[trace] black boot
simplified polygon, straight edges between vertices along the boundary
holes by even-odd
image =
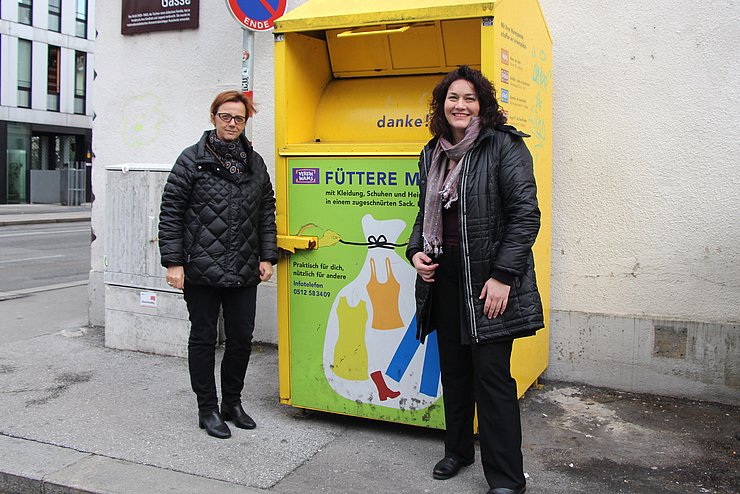
[[[213,437],[223,439],[231,437],[231,433],[229,428],[217,411],[203,413],[199,412],[199,427],[202,429],[206,429],[207,434]]]
[[[236,427],[244,429],[254,429],[256,425],[255,421],[244,411],[240,403],[235,405],[231,405],[221,404],[221,414],[225,420],[231,420]]]
[[[502,487],[492,488],[488,491],[488,494],[524,494],[526,490],[526,485],[518,488],[506,488]]]
[[[450,457],[445,457],[437,463],[433,469],[433,478],[439,480],[444,480],[449,479],[457,475],[461,468],[471,465],[474,461],[461,461],[456,458]]]

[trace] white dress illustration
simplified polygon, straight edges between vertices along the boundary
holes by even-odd
[[[353,401],[391,408],[416,410],[427,407],[439,399],[440,385],[439,361],[436,332],[428,336],[423,345],[415,339],[416,329],[414,287],[416,272],[394,249],[394,245],[407,224],[401,219],[377,220],[367,213],[362,219],[362,226],[367,245],[346,245],[341,248],[366,249],[365,261],[359,274],[337,293],[327,321],[323,355],[325,375],[332,389],[342,396]]]

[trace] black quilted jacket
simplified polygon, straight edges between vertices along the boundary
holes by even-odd
[[[173,167],[163,191],[159,222],[159,245],[162,266],[184,265],[186,280],[191,284],[224,287],[256,286],[259,282],[259,261],[277,262],[277,254],[274,192],[266,166],[260,155],[254,151],[245,137],[240,137],[248,156],[247,170],[239,178],[225,170],[205,146],[208,132],[204,132],[199,142],[187,148],[181,153]]]
[[[535,278],[533,255],[531,249],[539,230],[540,214],[537,201],[532,158],[522,138],[528,136],[509,126],[499,126],[494,129],[482,130],[475,144],[463,158],[459,166],[463,166],[459,183],[460,267],[464,305],[461,309],[462,324],[469,330],[472,341],[476,343],[529,336],[544,326],[543,309]],[[408,259],[423,249],[422,230],[427,178],[432,152],[437,142],[434,138],[423,149],[420,159],[420,188],[419,211],[406,252]],[[485,282],[492,277],[512,286],[504,315],[489,320],[483,313],[483,301],[478,298]],[[445,303],[431,300],[431,285],[417,276],[416,287],[417,317],[417,337],[422,340],[431,331],[429,317],[431,303]]]

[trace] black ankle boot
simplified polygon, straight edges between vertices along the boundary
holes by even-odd
[[[222,418],[218,411],[211,411],[213,412],[199,413],[199,427],[202,429],[206,429],[207,434],[213,437],[223,439],[231,437],[231,432],[227,425]]]
[[[254,429],[256,425],[255,421],[244,411],[241,404],[232,405],[221,404],[221,414],[225,420],[231,420],[236,427],[244,429]]]
[[[444,480],[449,479],[457,475],[461,468],[471,465],[474,461],[461,461],[456,458],[447,456],[438,462],[433,469],[433,478],[439,480]]]

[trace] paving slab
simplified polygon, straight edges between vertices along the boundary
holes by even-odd
[[[44,494],[106,493],[117,494],[143,493],[212,494],[238,494],[261,493],[261,490],[248,488],[240,485],[131,462],[98,456],[89,457],[51,475],[44,480]]]
[[[5,226],[29,224],[57,223],[90,221],[91,215],[91,208],[89,205],[77,206],[64,206],[56,204],[19,204],[17,205],[0,205],[0,226]]]
[[[5,436],[0,436],[0,444],[2,471],[0,475],[0,492],[6,493],[19,492],[42,492],[44,480],[55,473],[90,457],[89,453],[80,452],[67,448],[58,447],[38,442]]]

